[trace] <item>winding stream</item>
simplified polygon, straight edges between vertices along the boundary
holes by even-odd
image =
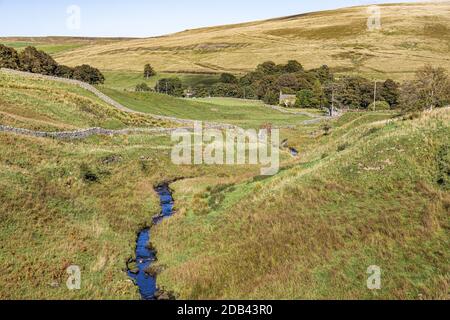
[[[150,247],[151,233],[151,227],[143,229],[139,232],[136,247],[136,259],[128,261],[128,265],[133,262],[136,263],[136,267],[132,269],[127,266],[129,276],[139,288],[139,291],[143,300],[155,300],[158,292],[158,289],[156,281],[156,274],[150,270],[152,265],[156,260],[156,250]],[[153,217],[152,222],[152,226],[157,225],[165,219],[173,215],[174,200],[168,183],[164,183],[154,188],[160,197],[161,213],[157,216]]]

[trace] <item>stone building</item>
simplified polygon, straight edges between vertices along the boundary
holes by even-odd
[[[279,103],[281,106],[288,107],[292,107],[295,105],[296,101],[296,95],[294,94],[284,94],[282,93],[284,92],[280,91],[280,96]]]

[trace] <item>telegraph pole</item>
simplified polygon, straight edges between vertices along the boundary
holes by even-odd
[[[377,89],[377,80],[375,80],[374,89],[374,108],[373,106],[374,110],[372,111],[376,111],[376,105]]]
[[[334,102],[335,95],[334,82],[332,85],[332,103],[330,115],[332,118],[334,114],[334,104],[335,100]]]

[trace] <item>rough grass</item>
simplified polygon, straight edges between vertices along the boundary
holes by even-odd
[[[372,55],[370,59],[360,61],[358,72],[362,75],[380,79],[391,77],[400,80],[413,78],[413,71],[427,63],[450,69],[448,30],[450,26],[449,2],[422,3],[381,5],[382,31],[370,32],[366,29],[368,16],[366,6],[314,13],[256,22],[190,30],[162,37],[135,40],[88,46],[71,51],[66,51],[57,55],[58,62],[74,65],[86,62],[106,70],[130,70],[141,72],[145,64],[150,62],[159,72],[167,71],[176,72],[226,72],[240,73],[254,70],[257,64],[270,59],[281,64],[291,59],[296,59],[309,69],[326,64],[343,74],[352,73],[354,66],[352,60],[342,59],[336,57],[349,51],[347,46],[356,44],[353,56],[363,56]],[[413,49],[402,44],[411,42],[418,43]],[[403,61],[408,61],[407,67]]]
[[[259,168],[249,166],[229,167],[203,166],[197,167],[173,165],[170,160],[170,137],[141,135],[106,137],[93,137],[83,141],[68,142],[19,136],[0,133],[0,167],[0,240],[1,244],[0,259],[0,295],[0,299],[139,299],[137,288],[128,280],[125,270],[127,259],[133,256],[137,232],[144,226],[148,226],[153,216],[160,212],[159,200],[153,189],[154,184],[180,177],[209,177],[213,180],[235,176],[247,179],[258,174]],[[65,284],[68,276],[65,271],[69,265],[79,265],[82,271],[82,289],[78,291],[68,291]]]
[[[449,109],[427,114],[413,121],[389,120],[393,115],[367,114],[350,114],[335,122],[330,135],[324,135],[320,128],[309,127],[294,135],[310,143],[300,144],[301,160],[273,178],[237,183],[228,191],[229,180],[217,182],[218,189],[206,189],[199,179],[175,184],[176,198],[192,198],[191,202],[181,201],[180,215],[156,228],[155,243],[160,249],[159,263],[167,268],[159,279],[160,283],[175,290],[180,298],[189,299],[397,299],[447,299],[449,284],[449,261],[448,212],[450,205],[450,194],[439,185],[443,164],[437,160],[442,158],[440,150],[450,144]],[[367,267],[378,264],[383,270],[382,291],[371,291],[366,288]],[[338,152],[337,145],[348,144],[344,151]],[[207,195],[203,205],[196,194]],[[220,200],[217,205],[211,206],[212,198]],[[197,185],[197,190],[188,189],[186,185]],[[220,197],[210,191],[219,189]]]
[[[138,292],[124,271],[126,260],[133,255],[137,230],[151,222],[151,217],[160,210],[153,184],[181,177],[187,178],[174,184],[177,214],[159,226],[152,236],[163,272],[157,280],[160,285],[175,292],[179,298],[206,299],[222,298],[339,299],[447,299],[449,283],[449,261],[448,213],[450,206],[448,183],[449,108],[425,114],[413,120],[403,120],[391,112],[350,113],[331,123],[328,134],[323,123],[282,130],[281,138],[300,151],[300,158],[291,158],[287,152],[282,152],[282,170],[275,177],[259,177],[259,168],[252,166],[174,166],[170,160],[171,141],[167,136],[138,135],[107,137],[100,136],[81,141],[59,141],[0,133],[0,270],[0,299],[138,299]],[[88,93],[76,87],[42,81],[1,77],[0,111],[10,117],[17,117],[25,127],[51,128],[86,127],[110,117],[127,126],[120,113],[93,118],[80,108],[87,103],[109,110]],[[240,121],[247,126],[256,125],[254,118],[266,121],[280,115],[257,105],[234,105],[234,101],[218,99],[216,103],[185,101],[161,95],[153,96],[120,94],[134,106],[155,112],[155,108],[213,119],[210,104],[224,114],[242,112]],[[382,291],[373,292],[366,289],[367,269],[371,265],[379,265],[383,271]],[[79,265],[82,270],[82,291],[68,291],[65,286],[68,265]],[[282,114],[284,123],[299,118]]]
[[[160,211],[159,200],[153,189],[154,184],[180,177],[209,177],[210,181],[249,179],[259,173],[259,167],[245,165],[236,167],[220,166],[174,166],[170,160],[171,141],[169,136],[137,135],[107,137],[99,136],[80,141],[66,141],[18,136],[0,132],[0,247],[0,299],[139,299],[137,288],[132,284],[124,271],[127,259],[133,256],[137,231],[149,224],[152,217]],[[98,106],[99,110],[110,109],[83,90],[76,87],[39,80],[23,79],[9,76],[1,78],[1,97],[0,110],[5,117],[0,119],[0,124],[19,124],[23,127],[54,130],[103,124],[102,118],[94,118],[80,108],[86,104]],[[66,268],[71,265],[79,265],[82,271],[82,289],[78,291],[68,291],[65,284],[67,279]],[[107,114],[104,119],[114,119],[124,126],[128,124],[121,113]],[[10,118],[20,119],[20,123],[4,122]],[[132,115],[128,120],[134,124]]]
[[[0,120],[3,125],[7,125],[36,130],[53,131],[66,129],[70,130],[80,128],[97,126],[110,129],[116,129],[128,127],[143,127],[166,126],[166,123],[141,115],[128,114],[112,107],[100,100],[92,94],[83,89],[73,86],[50,81],[26,79],[22,77],[0,74]]]

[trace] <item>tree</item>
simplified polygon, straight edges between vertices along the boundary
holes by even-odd
[[[299,84],[299,82],[296,76],[292,74],[283,74],[278,78],[277,83],[278,89],[283,89],[288,88],[293,90],[296,91],[300,89]]]
[[[276,92],[278,95],[279,89],[279,88],[276,84],[277,77],[275,76],[264,76],[264,77],[254,83],[256,95],[257,95],[258,99],[263,99],[264,101],[264,98],[269,91]]]
[[[54,75],[58,65],[54,59],[49,55],[42,51],[37,50],[35,47],[28,47],[19,54],[20,67],[23,71],[42,74],[45,75]]]
[[[373,102],[373,95],[374,83],[364,78],[360,77],[345,77],[338,82],[339,90],[336,91],[336,101],[340,104],[351,109],[367,109],[369,105]]]
[[[196,86],[192,89],[194,97],[202,98],[210,96],[210,88],[203,84],[200,84]]]
[[[387,79],[383,84],[380,90],[379,95],[381,99],[385,101],[389,104],[391,108],[395,108],[398,107],[399,103],[399,99],[400,93],[399,87],[400,87],[398,83],[390,79]]]
[[[326,104],[326,97],[324,89],[322,85],[319,80],[316,80],[314,83],[312,91],[315,104],[315,106],[313,107],[319,108],[323,108]]]
[[[222,83],[217,83],[212,86],[211,90],[211,94],[212,96],[223,97],[228,97],[241,98],[243,97],[243,93],[241,89],[238,84]]]
[[[220,77],[220,82],[228,84],[236,84],[238,83],[238,79],[232,74],[228,73],[222,73]]]
[[[15,70],[19,69],[20,62],[18,53],[12,48],[0,44],[0,68],[4,68],[15,69]]]
[[[391,107],[388,102],[384,101],[376,101],[371,103],[368,108],[370,110],[376,111],[389,110],[391,109]]]
[[[85,82],[91,84],[103,84],[105,79],[102,73],[97,69],[88,65],[82,65],[74,68],[73,75],[73,79]]]
[[[255,87],[252,85],[248,85],[250,86],[243,86],[242,88],[243,94],[243,98],[246,99],[257,99],[258,97],[257,98]]]
[[[321,67],[317,69],[311,70],[316,76],[321,83],[325,83],[334,81],[334,76],[327,65],[322,65]]]
[[[171,78],[164,78],[159,80],[155,88],[156,91],[160,93],[164,93],[169,95],[181,97],[183,94],[183,89],[182,82],[179,78],[175,77]]]
[[[312,91],[308,89],[302,89],[304,90],[300,90],[297,94],[296,106],[302,108],[311,108],[314,106],[316,106],[316,102],[314,98],[314,95]]]
[[[277,105],[279,102],[279,92],[271,90],[270,90],[266,92],[263,98],[263,100],[266,104],[273,105]]]
[[[144,78],[149,79],[151,77],[156,75],[156,73],[152,66],[150,64],[146,64],[144,68]]]
[[[406,82],[401,86],[400,93],[400,103],[401,107],[404,112],[430,110],[438,107],[442,107],[449,103],[450,97],[450,82],[444,68],[434,68],[428,65],[419,70],[416,74],[415,80]]]
[[[440,67],[435,68],[430,65],[427,65],[417,71],[416,76],[416,80],[419,92],[420,99],[423,103],[425,108],[431,110],[437,107],[442,107],[448,98],[449,90],[450,83],[445,69]]]
[[[303,70],[303,67],[298,61],[294,60],[289,60],[287,64],[283,67],[283,71],[287,73],[295,73]]]
[[[406,113],[416,111],[420,111],[424,110],[424,105],[420,97],[418,90],[418,85],[416,81],[406,81],[401,85],[400,90],[400,98],[399,100],[402,111]]]
[[[58,65],[55,71],[55,74],[57,77],[68,78],[68,79],[73,78],[74,69],[64,65]]]
[[[278,71],[277,65],[272,61],[267,61],[257,66],[257,72],[259,72],[266,75],[273,75],[277,73]]]
[[[140,83],[142,84],[138,84],[135,88],[135,91],[138,92],[147,92],[151,91],[151,88],[145,83]]]

